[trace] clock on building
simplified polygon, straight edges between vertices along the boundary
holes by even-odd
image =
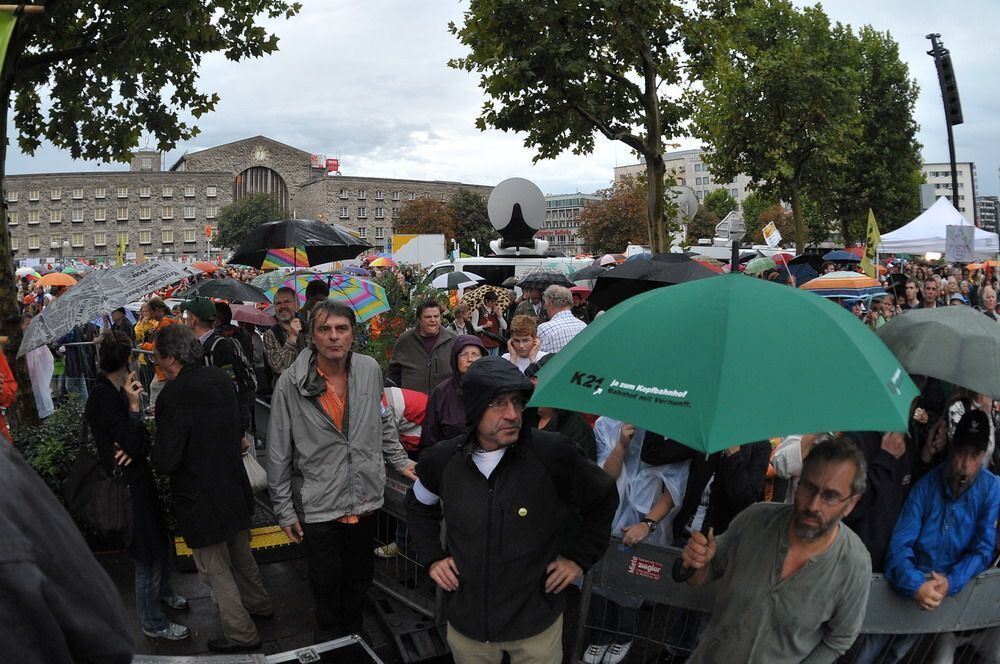
[[[258,161],[263,161],[267,159],[269,155],[266,149],[262,146],[257,146],[253,148],[252,153],[253,158]]]

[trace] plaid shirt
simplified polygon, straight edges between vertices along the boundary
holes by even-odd
[[[586,327],[585,323],[573,315],[569,309],[556,313],[549,321],[538,325],[537,335],[541,341],[540,350],[549,353],[558,352],[568,344],[570,340]]]

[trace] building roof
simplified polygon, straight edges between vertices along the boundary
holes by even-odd
[[[283,149],[300,153],[307,162],[313,154],[293,146],[288,145],[262,135],[255,136],[241,139],[220,145],[202,149],[192,152],[186,152],[167,170],[174,171],[191,155],[201,155],[233,146],[246,143],[268,143]]]

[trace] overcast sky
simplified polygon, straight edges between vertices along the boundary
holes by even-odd
[[[181,154],[260,134],[311,152],[340,157],[342,172],[350,175],[453,180],[489,186],[514,175],[531,179],[546,193],[592,192],[613,180],[613,167],[638,161],[625,146],[599,138],[594,154],[587,156],[566,155],[534,165],[520,135],[478,131],[473,124],[483,101],[476,75],[448,69],[446,61],[464,52],[447,28],[448,20],[460,21],[467,2],[394,0],[304,0],[302,13],[291,20],[268,24],[281,38],[279,53],[258,61],[231,63],[220,57],[207,58],[202,68],[201,87],[222,95],[216,112],[200,120],[201,136],[167,155],[169,165]],[[856,26],[867,24],[891,32],[921,89],[916,111],[925,161],[948,161],[948,152],[940,94],[926,33],[939,32],[952,54],[966,122],[955,128],[958,160],[977,163],[980,194],[998,194],[1000,111],[995,73],[1000,54],[996,38],[1000,8],[998,0],[832,0],[823,4],[832,19]],[[12,139],[7,162],[7,173],[31,173],[123,168],[73,161],[67,153],[45,144],[33,158],[20,153]],[[678,138],[683,147],[697,147],[690,139]]]

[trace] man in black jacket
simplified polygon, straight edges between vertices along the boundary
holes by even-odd
[[[602,557],[608,545],[612,520],[619,500],[614,480],[578,452],[565,436],[522,427],[522,412],[533,387],[513,364],[500,358],[486,357],[473,364],[461,381],[470,431],[425,450],[417,466],[418,480],[406,496],[409,526],[419,558],[428,566],[429,575],[447,594],[448,641],[456,660],[498,661],[506,651],[514,664],[520,661],[561,662],[563,590]],[[440,523],[443,515],[448,524],[446,547],[441,546]]]
[[[155,342],[154,360],[166,377],[167,383],[158,398],[156,409],[156,441],[151,458],[156,469],[170,475],[171,497],[179,529],[189,547],[202,580],[210,586],[220,611],[224,636],[208,639],[208,649],[219,652],[235,652],[259,648],[260,640],[251,616],[268,617],[274,614],[270,599],[264,588],[250,548],[250,523],[253,506],[252,492],[242,460],[241,440],[243,436],[233,382],[224,370],[201,364],[199,343],[190,329],[179,324],[160,329]]]

